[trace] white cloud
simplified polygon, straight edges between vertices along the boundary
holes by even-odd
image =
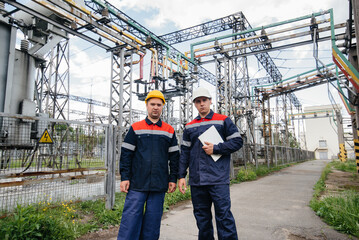
[[[272,23],[306,15],[331,8],[334,8],[334,15],[336,19],[343,21],[348,17],[348,1],[326,0],[276,0],[271,2],[266,0],[257,0],[247,1],[241,0],[237,1],[229,0],[204,0],[200,1],[186,0],[179,1],[157,0],[124,0],[120,1],[116,0],[112,0],[111,2],[120,9],[130,9],[139,13],[143,11],[149,13],[150,18],[143,15],[138,17],[144,18],[147,25],[145,27],[150,28],[157,28],[163,26],[169,22],[174,23],[177,28],[172,31],[189,27],[211,20],[224,17],[241,11],[246,17],[252,27],[261,26]]]

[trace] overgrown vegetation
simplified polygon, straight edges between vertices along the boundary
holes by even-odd
[[[254,165],[247,165],[245,168],[244,166],[240,168],[235,179],[232,180],[231,183],[238,183],[246,181],[251,181],[255,180],[259,177],[267,175],[272,172],[278,171],[284,168],[294,165],[296,163],[288,163],[290,164],[280,165],[269,168],[265,165],[259,165],[257,169]]]
[[[187,187],[187,191],[183,194],[179,192],[178,187],[175,192],[171,194],[166,194],[165,199],[164,206],[164,210],[165,212],[168,211],[170,206],[174,205],[179,202],[186,200],[191,199],[191,196],[190,189],[191,188]]]
[[[325,167],[319,180],[315,185],[313,198],[310,203],[311,208],[326,222],[337,230],[349,234],[359,237],[359,192],[354,190],[343,190],[332,195],[323,195],[326,190],[325,182],[329,174],[333,168],[339,170],[353,173],[353,180],[358,178],[356,171],[356,164],[354,160],[350,160],[344,163],[339,161],[333,161]]]
[[[125,198],[125,193],[116,193],[115,205],[113,210],[109,210],[105,208],[105,199],[100,199],[93,201],[86,201],[73,203],[72,201],[68,202],[52,203],[50,199],[28,206],[19,206],[9,215],[0,219],[0,239],[5,240],[40,239],[68,240],[77,238],[89,232],[108,228],[112,226],[119,225],[121,219]],[[165,211],[169,209],[169,206],[181,201],[191,198],[189,190],[183,196],[178,190],[171,194],[166,194],[164,207]]]
[[[35,205],[25,206],[18,205],[14,212],[9,216],[0,220],[0,239],[72,239],[80,234],[82,227],[79,223],[79,214],[74,208],[74,206],[71,202],[54,205],[49,202],[41,202]]]

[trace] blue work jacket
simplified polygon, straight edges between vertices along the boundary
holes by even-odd
[[[229,184],[230,160],[230,154],[240,149],[243,145],[243,141],[237,128],[228,116],[215,113],[211,110],[209,114],[204,118],[198,116],[192,121],[186,124],[183,134],[183,140],[181,146],[181,153],[179,162],[179,178],[184,178],[187,174],[187,168],[189,168],[189,185],[197,186],[223,184]],[[214,161],[211,156],[206,154],[202,148],[203,146],[198,137],[211,126],[215,126],[215,127],[222,138],[224,142],[214,145],[213,153],[223,155],[216,161]]]
[[[167,191],[169,182],[177,182],[179,154],[179,149],[176,136],[173,127],[166,123],[160,120],[156,123],[153,123],[147,118],[133,124],[126,135],[121,150],[120,167],[121,181],[130,180],[130,190],[143,191],[157,191],[162,192]]]

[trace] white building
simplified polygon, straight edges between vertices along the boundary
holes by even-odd
[[[328,159],[337,158],[339,151],[338,131],[337,127],[336,116],[332,105],[323,105],[321,106],[305,107],[303,116],[305,124],[306,129],[305,133],[307,148],[310,151],[315,151],[315,155],[316,159]],[[337,107],[340,109],[342,108],[339,106]]]

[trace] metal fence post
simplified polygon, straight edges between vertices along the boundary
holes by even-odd
[[[270,158],[268,148],[269,148],[268,145],[265,145],[266,155],[267,160],[267,164],[268,170],[270,167]]]
[[[116,154],[116,131],[114,130],[115,126],[113,125],[109,125],[106,129],[106,167],[107,169],[105,177],[105,185],[106,203],[105,205],[107,209],[112,209],[114,205],[115,201],[115,187],[116,181],[115,182],[116,173],[115,175],[116,168],[115,164]]]

